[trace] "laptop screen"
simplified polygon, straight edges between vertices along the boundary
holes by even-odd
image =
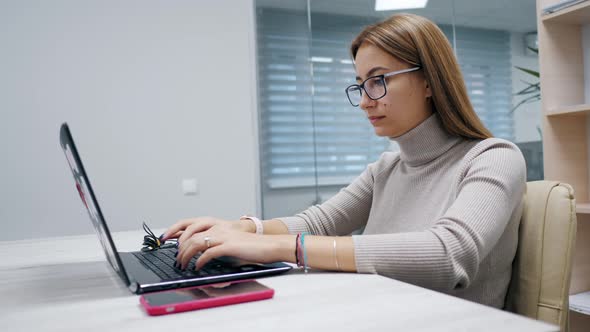
[[[66,122],[61,126],[60,135],[60,142],[61,146],[73,175],[76,189],[88,213],[93,226],[96,231],[108,261],[117,274],[121,277],[126,284],[129,285],[129,281],[122,265],[115,246],[112,240],[111,236],[96,199],[76,148],[72,137]]]

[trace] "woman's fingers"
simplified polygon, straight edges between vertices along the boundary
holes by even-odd
[[[178,232],[182,231],[187,227],[192,224],[195,220],[196,219],[185,219],[177,222],[167,229],[164,233],[161,239],[163,241],[174,237]]]
[[[162,236],[160,240],[161,240],[162,244],[163,243],[167,240],[173,239],[177,239],[183,232],[184,231],[179,231],[167,237],[166,239]]]
[[[222,244],[214,247],[210,247],[209,249],[205,250],[197,260],[195,264],[195,270],[199,270],[205,265],[213,259],[216,258],[226,255],[225,251],[226,247]]]
[[[178,242],[182,245],[182,243],[186,241],[194,235],[203,232],[207,230],[213,226],[213,223],[212,223],[208,221],[200,220],[198,221],[193,223],[187,227],[185,229],[182,235],[178,238]]]
[[[179,264],[181,269],[186,269],[194,256],[200,253],[200,257],[196,260],[195,267],[196,271],[215,258],[227,255],[254,261],[264,260],[260,251],[266,248],[272,250],[273,247],[265,246],[258,241],[260,236],[253,234],[236,231],[228,231],[222,228],[214,228],[209,229],[209,223],[207,221],[200,223],[196,223],[187,227],[179,239],[178,255],[176,259]],[[216,225],[213,219],[210,225]]]
[[[177,262],[181,265],[181,269],[185,269],[188,265],[193,256],[202,251],[206,249],[206,245],[203,239],[197,239],[197,236],[194,236],[181,244],[182,247],[179,247],[178,255],[176,258]]]

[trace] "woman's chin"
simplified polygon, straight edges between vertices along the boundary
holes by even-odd
[[[393,137],[394,135],[393,131],[391,130],[387,130],[386,128],[378,127],[374,127],[374,131],[377,136],[382,137]]]

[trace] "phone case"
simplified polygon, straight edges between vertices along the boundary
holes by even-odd
[[[274,295],[274,291],[271,287],[263,290],[240,294],[209,298],[207,299],[200,299],[187,302],[177,303],[173,303],[157,306],[151,306],[143,296],[140,297],[140,302],[148,314],[154,316],[201,309],[209,308],[240,303],[260,300],[272,298]],[[212,285],[203,285],[205,286],[181,288],[183,289],[198,288],[206,287]],[[173,290],[166,290],[156,293],[175,291],[179,289],[175,289]],[[237,282],[243,282],[254,281],[256,280],[245,280]]]

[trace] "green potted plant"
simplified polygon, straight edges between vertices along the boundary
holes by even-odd
[[[511,110],[512,113],[519,107],[524,104],[540,100],[540,82],[538,81],[540,77],[539,72],[529,69],[517,66],[514,67],[520,70],[535,77],[537,81],[536,84],[522,80],[528,86],[523,89],[515,94],[517,96],[523,96],[524,98],[514,106]],[[530,50],[537,54],[538,54],[538,49],[530,47],[526,47]]]
[[[540,141],[536,142],[527,142],[517,144],[523,153],[527,164],[527,181],[542,180],[544,176],[542,150],[542,145]],[[534,77],[536,83],[526,81],[522,80],[527,86],[513,95],[523,98],[511,109],[511,114],[519,107],[525,104],[541,100],[540,90],[540,76],[538,71],[533,70],[517,66],[515,68]],[[539,134],[540,140],[542,140],[542,133],[541,128],[537,125],[537,130]],[[528,47],[527,48],[538,55],[538,48]]]

